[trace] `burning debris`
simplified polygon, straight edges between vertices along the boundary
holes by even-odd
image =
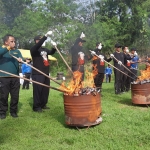
[[[76,71],[73,73],[73,77],[71,81],[69,82],[67,86],[65,86],[65,83],[62,84],[60,88],[61,90],[65,90],[66,92],[65,91],[64,95],[76,96],[85,95],[95,95],[101,91],[97,89],[94,84],[94,80],[93,80],[97,73],[97,71],[96,66],[93,66],[93,70],[92,73],[87,70],[86,71],[85,76],[86,80],[82,82],[81,77],[82,79],[82,73],[78,71]],[[63,89],[65,88],[63,87],[67,87],[67,89]]]
[[[137,80],[132,82],[131,84],[141,84],[150,83],[150,66],[148,66],[145,70],[141,70],[141,76],[139,76]]]

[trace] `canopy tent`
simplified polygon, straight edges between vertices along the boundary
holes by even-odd
[[[19,50],[24,58],[31,58],[30,50],[23,49],[19,49]],[[48,55],[48,59],[52,61],[56,61],[58,60],[54,57],[50,55]]]

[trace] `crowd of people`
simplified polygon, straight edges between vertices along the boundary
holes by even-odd
[[[129,91],[131,82],[137,79],[137,74],[139,58],[135,48],[132,48],[130,53],[128,47],[124,47],[119,44],[115,44],[115,52],[111,54],[108,59],[102,52],[104,45],[100,42],[96,43],[96,47],[92,52],[91,50],[91,55],[86,55],[82,49],[83,43],[87,42],[83,38],[86,36],[82,33],[80,37],[76,39],[75,43],[71,48],[70,52],[72,56],[72,71],[74,72],[78,70],[82,73],[82,77],[81,81],[84,81],[84,76],[85,70],[84,72],[85,59],[90,60],[92,59],[92,65],[97,67],[98,72],[94,79],[94,84],[98,91],[102,92],[102,85],[104,81],[104,77],[106,77],[106,83],[111,82],[112,66],[113,66],[114,76],[114,80],[115,94],[120,94],[125,91]],[[20,87],[20,82],[18,77],[11,75],[19,75],[19,63],[23,61],[23,57],[18,49],[16,49],[15,40],[14,36],[9,34],[3,37],[3,46],[0,47],[0,70],[6,71],[7,73],[0,72],[0,119],[5,119],[8,108],[10,109],[10,115],[15,118],[19,116],[17,114],[18,110],[19,93]],[[42,46],[47,38],[47,37],[52,35],[52,31],[48,31],[44,36],[36,36],[34,39],[35,44],[30,50],[31,55],[32,59],[32,65],[39,70],[45,74],[49,76],[50,63],[48,60],[48,55],[53,55],[56,51],[55,47],[57,43],[51,42],[54,48],[50,50]],[[33,83],[33,108],[32,108],[34,112],[43,112],[43,109],[51,109],[47,106],[50,89],[47,87]],[[50,84],[50,79],[33,69],[28,65],[31,61],[30,59],[26,59],[26,64],[22,64],[22,73],[25,78],[30,79],[32,70],[32,80],[42,83],[49,86]],[[22,89],[29,89],[29,81],[25,80],[23,84]],[[10,93],[10,107],[8,105],[8,96]],[[16,56],[17,59],[14,58],[10,55]],[[109,66],[105,67],[105,65],[107,62]],[[109,62],[113,61],[113,65]]]

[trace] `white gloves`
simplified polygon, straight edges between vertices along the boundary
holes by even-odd
[[[85,34],[82,32],[80,36],[81,39],[85,37]]]
[[[53,32],[52,31],[48,31],[45,35],[47,37],[51,35],[52,35]]]
[[[55,42],[51,40],[51,44],[54,46],[57,46],[56,42]]]
[[[93,56],[97,53],[95,51],[91,51],[91,55]]]
[[[114,54],[110,54],[110,57],[113,58],[114,56]]]
[[[126,49],[126,53],[128,54],[129,53],[129,49]]]
[[[102,44],[100,43],[98,47],[99,50],[103,49],[102,48]]]
[[[104,61],[104,56],[103,55],[99,55],[99,58],[102,60],[100,61]]]
[[[122,63],[121,60],[120,62],[119,60],[118,63],[121,67]]]
[[[137,56],[138,55],[136,51],[134,52],[134,56]]]

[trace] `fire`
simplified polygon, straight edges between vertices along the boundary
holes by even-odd
[[[148,66],[145,70],[141,70],[141,76],[138,77],[138,80],[143,80],[150,79],[150,66]]]
[[[65,90],[68,95],[71,95],[75,93],[75,94],[79,94],[80,93],[80,89],[82,88],[89,87],[94,87],[94,80],[93,80],[94,78],[97,74],[98,73],[97,70],[96,66],[93,66],[93,71],[91,72],[90,73],[87,69],[85,72],[85,81],[82,81],[82,73],[78,71],[73,72],[73,77],[70,82],[66,85],[64,84],[66,83],[62,83],[61,87],[60,88],[60,89]],[[68,88],[65,88],[66,87]]]

